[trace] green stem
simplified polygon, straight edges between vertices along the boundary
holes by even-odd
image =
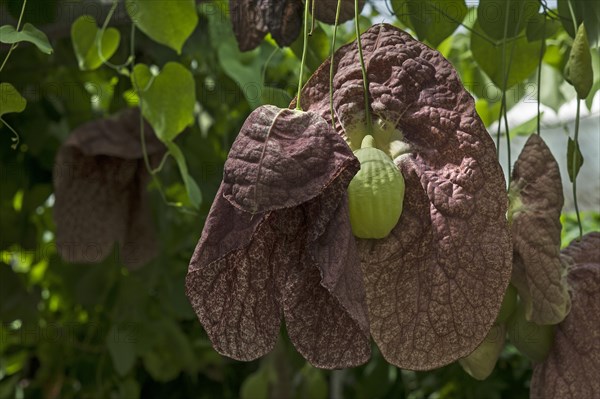
[[[129,57],[125,63],[119,65],[111,63],[104,56],[102,52],[102,39],[105,32],[111,19],[114,14],[119,3],[119,0],[113,0],[112,5],[108,13],[100,30],[97,32],[96,39],[97,54],[103,64],[115,70],[120,73],[122,73],[122,69],[127,67],[133,62],[133,58]]]
[[[303,79],[304,70],[304,66],[306,58],[308,43],[308,28],[309,14],[310,0],[305,0],[304,17],[304,30],[303,41],[304,39],[302,56],[299,75],[299,81],[298,86],[297,97],[296,110],[302,110],[301,103],[301,94]]]
[[[510,138],[508,121],[507,116],[507,111],[506,100],[505,96],[503,96],[504,110],[503,114],[506,134],[507,144],[507,153],[508,167],[507,171],[508,179],[508,185],[510,185],[511,181],[511,168],[512,166],[511,153]]]
[[[362,75],[363,79],[363,85],[365,108],[365,114],[367,129],[367,134],[373,133],[372,126],[370,110],[369,103],[369,84],[363,54],[360,34],[359,11],[359,0],[355,0],[355,27],[357,39],[357,45],[358,49]]]
[[[575,125],[574,141],[575,147],[571,168],[572,168],[573,180],[572,188],[573,190],[574,203],[577,219],[579,230],[579,241],[582,237],[582,224],[578,205],[577,194],[577,167],[579,160],[578,158],[579,154],[579,149],[578,136],[579,132],[580,110],[581,99],[578,95],[577,100],[577,105]]]
[[[329,90],[330,98],[330,109],[331,115],[332,125],[335,131],[335,115],[333,99],[334,87],[333,89],[334,65],[334,60],[337,31],[338,26],[342,0],[338,0],[337,3],[335,22],[333,30],[333,35],[331,47],[330,68],[330,86]]]
[[[577,24],[575,15],[571,0],[567,0],[567,2],[572,20],[574,27],[574,34],[576,35],[578,30],[578,26]]]
[[[544,13],[544,21],[542,31],[542,42],[540,48],[540,52],[538,62],[537,87],[537,134],[541,136],[541,81],[542,61],[545,49],[545,33],[547,16],[545,11]]]
[[[12,139],[13,143],[10,147],[14,150],[17,148],[20,141],[20,137],[17,131],[13,128],[1,117],[0,116],[0,121],[12,132],[14,136]]]
[[[0,72],[2,71],[14,49],[18,46],[18,43],[13,43],[10,47],[5,58],[0,66]],[[23,3],[21,10],[16,28],[16,31],[19,31],[24,14],[24,13],[26,6],[27,0],[24,0]]]

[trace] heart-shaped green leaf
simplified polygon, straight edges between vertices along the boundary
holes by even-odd
[[[181,0],[169,2],[161,1],[127,0],[126,3],[127,12],[134,23],[138,28],[156,42],[163,44],[173,49],[180,55],[184,43],[192,33],[197,25],[198,21],[198,17],[194,0]]]
[[[139,64],[135,66],[131,77],[133,85],[139,92],[141,99],[141,107],[143,115],[153,128],[158,138],[165,142],[171,141],[194,121],[194,108],[196,100],[195,91],[195,81],[190,71],[179,63],[169,61],[158,75],[153,76],[148,66],[144,64]]]
[[[44,53],[49,54],[53,52],[52,46],[50,44],[46,35],[30,23],[25,23],[22,30],[18,32],[12,25],[5,25],[0,28],[0,42],[10,44],[21,42],[29,42],[37,46],[38,49]]]
[[[26,99],[22,97],[18,91],[9,83],[0,83],[0,116],[1,116],[7,113],[17,113],[22,112],[25,108],[27,103]]]
[[[71,28],[71,35],[73,43],[74,51],[78,60],[80,70],[93,70],[99,67],[114,54],[118,47],[120,42],[120,32],[115,28],[107,28],[104,32],[101,38],[101,52],[98,46],[98,28],[95,19],[91,16],[87,15],[83,15],[74,22]]]

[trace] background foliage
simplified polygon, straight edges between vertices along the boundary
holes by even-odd
[[[375,349],[373,359],[365,367],[329,372],[310,367],[283,337],[272,354],[256,362],[242,363],[221,357],[212,348],[184,295],[183,283],[188,263],[221,179],[224,160],[246,116],[260,104],[288,105],[297,84],[302,42],[300,38],[289,48],[279,49],[269,36],[256,50],[240,54],[233,35],[226,2],[164,1],[128,0],[111,4],[95,1],[29,0],[21,19],[48,35],[48,43],[26,24],[20,27],[32,33],[16,46],[2,33],[2,80],[12,86],[2,86],[2,118],[6,123],[0,132],[0,398],[231,398],[235,397],[352,398],[527,398],[531,364],[508,344],[491,377],[482,382],[472,379],[456,363],[432,372],[403,371],[387,364]],[[540,102],[554,112],[577,95],[562,77],[577,25],[584,20],[593,49],[594,85],[584,104],[589,108],[600,86],[598,44],[600,9],[597,2],[584,0],[560,0],[550,7],[544,0],[505,1],[481,0],[478,4],[459,0],[412,0],[372,1],[363,11],[360,22],[363,29],[382,20],[393,22],[444,54],[452,62],[477,104],[477,109],[487,126],[493,125],[508,110],[524,102]],[[168,143],[171,156],[148,188],[160,242],[160,256],[135,273],[123,267],[116,252],[101,264],[67,264],[58,257],[54,243],[52,170],[56,152],[72,130],[83,123],[138,104],[160,138]],[[305,79],[329,55],[332,27],[318,23],[309,42]],[[23,6],[22,0],[1,1],[2,23],[16,26]],[[490,132],[500,138],[535,133],[540,127],[536,117],[520,126],[510,126],[510,134]],[[563,246],[577,235],[577,223],[572,214],[563,215]],[[584,231],[600,230],[600,214],[591,211],[583,214]],[[340,26],[338,45],[354,40],[353,25]],[[21,136],[17,149],[10,127]],[[19,92],[26,104],[10,90]]]

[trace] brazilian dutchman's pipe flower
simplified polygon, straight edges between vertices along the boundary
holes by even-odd
[[[131,108],[113,117],[88,122],[74,130],[59,150],[55,163],[53,180],[55,192],[54,218],[56,225],[56,241],[58,252],[65,261],[81,263],[96,263],[105,259],[113,250],[115,243],[119,246],[122,263],[132,268],[140,267],[156,255],[157,244],[145,193],[149,178],[144,163],[140,135],[140,123],[139,110]],[[151,160],[157,161],[166,149],[156,137],[147,123],[145,127],[146,147]]]
[[[218,352],[244,361],[259,357],[273,347],[283,314],[291,340],[309,361],[319,367],[341,367],[360,364],[368,359],[368,331],[362,287],[364,282],[370,332],[385,358],[392,364],[408,369],[433,369],[469,355],[484,339],[495,321],[511,274],[512,252],[506,217],[508,203],[503,176],[493,143],[476,112],[473,99],[462,86],[454,69],[441,55],[393,26],[383,24],[372,27],[361,36],[368,80],[368,104],[365,108],[362,75],[356,42],[339,48],[334,57],[333,100],[335,123],[333,130],[329,91],[330,61],[323,63],[303,88],[300,106],[306,113],[262,106],[249,117],[231,150],[222,184],[193,257],[187,278],[187,294]],[[377,153],[390,179],[398,188],[391,191],[403,203],[399,219],[385,239],[360,239],[352,236],[345,189],[359,167],[352,152],[364,147],[385,154],[401,174],[400,178],[389,172],[389,164]],[[365,109],[375,123],[369,132]],[[369,222],[369,218],[361,215],[355,220]]]
[[[349,222],[346,189],[359,166],[350,149],[322,118],[314,113],[264,106],[255,110],[247,119],[231,149],[224,171],[224,178],[211,209],[201,238],[191,261],[186,282],[187,294],[199,318],[217,351],[238,360],[253,360],[269,352],[275,344],[284,318],[291,341],[305,358],[317,367],[334,368],[357,366],[367,361],[370,355],[368,320],[360,264]]]

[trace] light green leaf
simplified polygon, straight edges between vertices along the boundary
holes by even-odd
[[[193,76],[189,70],[179,63],[169,62],[163,68],[157,76],[152,76],[149,66],[142,64],[135,65],[131,78],[133,86],[139,90],[143,115],[153,128],[158,138],[165,142],[173,140],[188,126],[194,122],[194,108],[196,100],[195,83]]]
[[[544,16],[544,14],[536,14],[531,17],[527,23],[526,30],[526,36],[529,41],[533,41],[545,39],[550,37],[554,35],[558,30],[561,26],[559,21]]]
[[[572,183],[578,174],[580,169],[584,162],[584,159],[581,152],[578,144],[570,138],[568,139],[567,158],[567,166],[569,178]],[[576,162],[574,163],[574,157]]]
[[[156,42],[163,44],[173,49],[180,55],[184,43],[192,33],[198,24],[198,17],[194,0],[179,0],[175,1],[159,0],[126,0],[126,6],[127,12],[134,23],[138,28]]]
[[[480,0],[477,10],[477,18],[483,31],[491,38],[497,40],[501,40],[505,38],[513,38],[519,34],[525,27],[531,17],[537,14],[541,4],[536,0]],[[505,26],[506,28],[506,36],[505,33]]]
[[[239,51],[237,44],[233,39],[222,41],[218,51],[220,65],[225,73],[238,84],[248,103],[253,109],[262,105],[261,93],[263,88],[262,81],[262,69],[264,66],[264,58],[260,57],[262,47],[243,53]]]
[[[507,70],[510,66],[510,71],[506,84],[507,89],[526,79],[536,70],[538,63],[541,41],[528,42],[524,35],[516,38],[507,40],[504,53],[505,61],[504,63]],[[503,88],[504,76],[502,57],[503,55],[502,42],[496,42],[493,44],[481,37],[486,35],[482,29],[480,21],[477,21],[474,27],[475,32],[471,33],[471,47],[474,58],[482,69],[483,69],[497,87]]]
[[[88,15],[84,15],[75,20],[71,28],[71,36],[75,54],[77,58],[80,70],[93,70],[98,68],[116,52],[120,42],[120,32],[115,28],[107,28],[101,38],[101,52],[99,51],[97,37],[99,33],[98,27],[94,18]]]
[[[129,329],[113,325],[108,334],[106,339],[106,343],[115,368],[119,375],[124,376],[130,371],[134,364],[136,359],[135,350],[132,333]]]
[[[282,108],[286,108],[291,103],[292,97],[288,92],[282,89],[268,86],[263,86],[261,93],[261,101],[263,105],[268,104],[274,105]]]
[[[445,39],[452,34],[463,20],[467,13],[467,8],[464,0],[447,0],[442,2],[438,0],[407,0],[405,6],[407,9],[411,24],[419,39],[428,41],[432,46],[436,47]]]
[[[165,142],[166,145],[170,153],[176,161],[181,175],[185,185],[188,196],[192,205],[197,210],[202,202],[202,195],[200,190],[196,182],[190,174],[189,174],[185,158],[179,147],[175,143],[171,142]]]
[[[542,65],[542,69],[540,93],[541,103],[551,108],[552,108],[556,113],[567,100],[561,90],[561,86],[564,81],[562,74],[555,68],[544,63]]]
[[[520,125],[512,129],[510,129],[510,133],[511,137],[518,136],[528,136],[536,132],[537,128],[537,114],[531,118]],[[543,111],[540,116],[540,118],[543,114]]]
[[[35,45],[38,49],[44,53],[49,54],[53,52],[52,46],[50,44],[46,35],[30,23],[25,23],[22,30],[18,32],[12,25],[7,25],[0,27],[0,42],[10,44],[21,42],[29,42]]]
[[[18,113],[22,112],[25,108],[27,104],[26,99],[22,97],[18,91],[9,83],[0,83],[0,117],[7,113]]]
[[[240,399],[269,399],[269,381],[268,374],[264,368],[261,368],[255,372],[251,374],[246,378],[242,384],[240,391]]]

